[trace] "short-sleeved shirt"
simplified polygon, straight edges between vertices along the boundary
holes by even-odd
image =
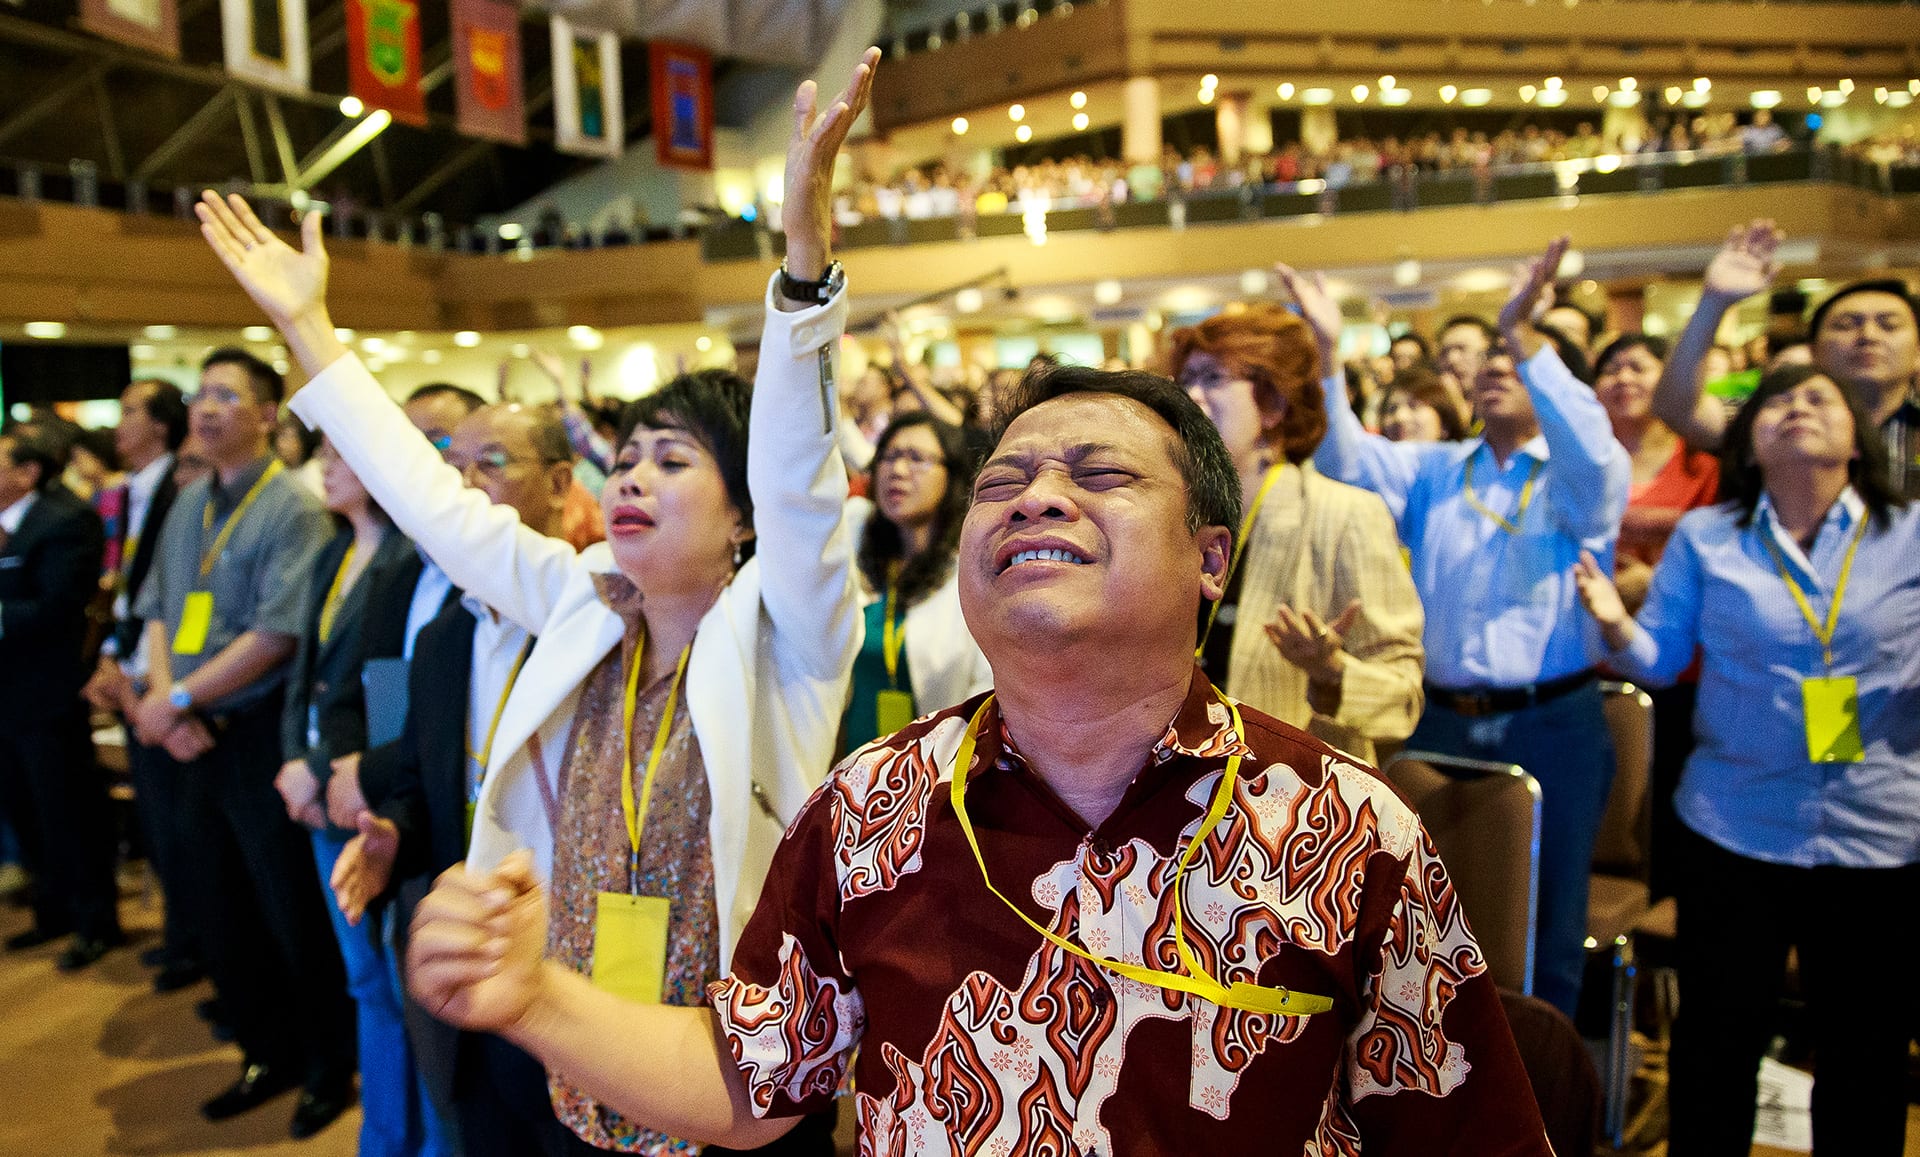
[[[1184,931],[1194,957],[1222,983],[1244,980],[1332,997],[1333,1010],[1297,1018],[1228,1010],[1195,997],[1120,977],[1043,939],[988,891],[949,802],[952,761],[979,697],[869,745],[842,763],[789,828],[727,976],[709,994],[758,1114],[783,1117],[824,1107],[853,1064],[862,1153],[1082,1154],[1247,1153],[1548,1155],[1550,1149],[1493,984],[1436,852],[1410,808],[1382,781],[1307,734],[1244,707],[1242,737],[1213,687],[1196,672],[1187,699],[1111,816],[1092,831],[1040,780],[989,707],[969,774],[968,810],[995,886],[1033,920],[1098,955],[1172,971],[1184,967],[1171,939],[1178,854],[1198,830],[1231,755],[1244,757],[1226,814],[1207,836],[1184,883]]]
[[[239,504],[271,464],[266,457],[243,470],[230,485],[222,485],[217,472],[181,490],[161,530],[152,569],[137,598],[136,618],[164,621],[171,638],[178,633],[189,594],[206,590],[213,595],[213,614],[204,646],[197,655],[169,655],[169,667],[175,680],[188,675],[222,651],[243,633],[254,630],[297,638],[305,631],[315,559],[334,532],[329,517],[314,497],[284,471],[269,479],[234,529],[205,578],[200,573],[203,551],[210,549]],[[286,672],[283,666],[228,697],[198,706],[215,715],[259,702],[281,684]]]

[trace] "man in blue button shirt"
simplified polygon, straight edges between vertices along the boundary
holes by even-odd
[[[1365,431],[1338,389],[1328,392],[1329,430],[1314,459],[1323,474],[1379,493],[1394,513],[1426,611],[1427,707],[1408,748],[1521,765],[1541,783],[1543,798],[1535,993],[1572,1015],[1583,971],[1589,865],[1615,761],[1593,669],[1606,652],[1593,621],[1582,608],[1570,573],[1584,548],[1609,570],[1631,479],[1631,465],[1594,395],[1531,322],[1569,244],[1563,236],[1525,268],[1498,320],[1501,343],[1474,377],[1470,395],[1484,425],[1479,439],[1453,443],[1394,443]],[[1281,273],[1322,342],[1328,366],[1341,323],[1338,309],[1319,284],[1282,267]]]

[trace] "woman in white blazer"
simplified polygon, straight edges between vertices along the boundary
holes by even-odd
[[[866,592],[864,643],[855,663],[838,752],[845,754],[922,716],[954,705],[992,686],[992,675],[961,614],[954,563],[960,527],[969,504],[974,465],[963,431],[920,410],[899,415],[875,442],[869,499],[855,499],[849,504],[859,544],[858,561]]]
[[[473,815],[469,861],[487,867],[523,846],[550,887],[553,953],[615,992],[678,1004],[704,1000],[704,983],[725,972],[784,828],[828,771],[862,626],[832,385],[847,309],[843,278],[830,260],[826,192],[836,152],[867,98],[877,53],[868,53],[839,99],[814,116],[812,81],[801,86],[787,176],[787,262],[769,287],[759,369],[746,430],[729,434],[727,395],[744,402],[744,383],[680,381],[637,405],[642,422],[624,442],[602,498],[610,539],[578,555],[467,489],[336,336],[325,306],[326,261],[316,214],[303,221],[304,253],[267,231],[241,199],[206,194],[198,208],[205,236],[312,376],[293,409],[327,434],[379,502],[457,584],[538,636],[490,729]],[[555,1110],[580,1138],[606,1149],[653,1150],[671,1145],[555,1080]]]

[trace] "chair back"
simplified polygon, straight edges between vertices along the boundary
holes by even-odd
[[[1558,1157],[1593,1157],[1601,1123],[1604,1088],[1596,1066],[1572,1020],[1542,999],[1503,990],[1499,996],[1545,1125],[1550,1144]]]
[[[1645,881],[1649,867],[1652,817],[1651,772],[1653,742],[1653,703],[1648,693],[1630,683],[1601,682],[1603,709],[1615,749],[1616,767],[1607,806],[1595,844],[1593,867],[1595,873]]]
[[[1405,751],[1395,757],[1382,773],[1412,804],[1439,852],[1493,978],[1500,987],[1528,994],[1532,993],[1542,795],[1537,782],[1518,765],[1472,760],[1420,751]]]

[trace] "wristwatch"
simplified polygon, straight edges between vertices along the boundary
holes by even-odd
[[[175,710],[183,712],[191,710],[194,704],[194,698],[190,690],[182,683],[174,683],[168,693],[168,702]]]
[[[825,304],[844,287],[845,272],[841,263],[836,260],[829,263],[822,278],[818,280],[800,280],[789,274],[783,261],[779,276],[779,290],[782,296],[789,300],[814,304]]]

